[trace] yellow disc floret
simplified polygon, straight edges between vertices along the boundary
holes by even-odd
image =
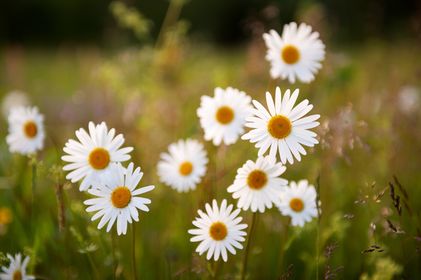
[[[227,228],[225,224],[221,222],[214,222],[211,226],[209,230],[209,235],[210,233],[211,238],[217,241],[220,241],[225,239],[228,233]]]
[[[247,180],[247,182],[248,186],[252,189],[258,190],[262,188],[266,185],[267,181],[267,177],[266,173],[260,170],[254,170],[248,175]]]
[[[268,131],[274,138],[281,139],[285,138],[291,133],[292,127],[291,121],[286,117],[282,115],[276,115],[269,120],[267,127]]]
[[[220,123],[224,125],[226,125],[232,122],[234,118],[234,112],[230,107],[226,106],[223,106],[219,108],[216,113],[216,120]]]
[[[111,201],[114,207],[119,208],[125,208],[130,202],[132,197],[131,192],[128,188],[124,186],[121,186],[114,189],[111,195]]]
[[[281,57],[283,61],[287,64],[293,64],[297,63],[300,58],[300,53],[296,46],[291,45],[287,45],[282,49],[281,53]]]
[[[304,204],[302,200],[303,199],[298,198],[295,198],[291,199],[290,203],[290,207],[293,211],[297,212],[301,212],[304,208]]]
[[[110,157],[109,153],[106,149],[102,148],[94,148],[89,155],[89,162],[91,166],[95,169],[99,170],[104,169],[109,165],[110,161]]]

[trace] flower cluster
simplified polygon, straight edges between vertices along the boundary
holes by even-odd
[[[154,189],[153,185],[139,188],[137,187],[143,175],[138,166],[135,170],[133,163],[130,163],[126,169],[120,164],[130,159],[129,153],[134,149],[131,147],[122,147],[125,140],[122,134],[115,135],[116,132],[114,128],[109,130],[104,122],[97,125],[90,121],[89,126],[89,133],[82,128],[76,131],[76,136],[79,141],[71,139],[67,142],[64,148],[65,155],[61,159],[69,163],[62,168],[66,171],[70,171],[66,177],[74,183],[81,181],[79,190],[88,192],[96,198],[86,200],[84,203],[89,206],[86,210],[88,212],[96,212],[92,218],[93,221],[101,218],[97,229],[103,228],[108,222],[107,233],[116,222],[117,226],[117,231],[118,235],[127,233],[127,224],[135,221],[139,221],[138,209],[146,212],[150,211],[147,205],[151,203],[150,199],[144,198],[138,196]]]
[[[206,253],[207,259],[228,261],[228,253],[235,254],[237,250],[242,249],[247,234],[245,230],[247,226],[240,215],[241,210],[262,213],[276,205],[282,215],[289,216],[293,226],[302,226],[318,215],[316,189],[304,179],[297,183],[286,179],[287,169],[285,165],[300,162],[303,156],[307,154],[306,147],[314,147],[318,142],[316,133],[311,130],[318,126],[319,114],[308,115],[314,106],[306,99],[299,102],[299,89],[282,91],[277,86],[274,95],[266,91],[265,104],[251,98],[243,91],[230,87],[225,89],[216,87],[213,96],[202,96],[197,115],[204,134],[204,139],[216,146],[234,144],[240,139],[253,143],[257,149],[257,159],[248,160],[239,168],[231,185],[226,188],[236,202],[237,209],[224,198],[220,204],[215,200],[205,204],[205,211],[197,210],[198,216],[192,223],[196,228],[188,230],[192,242],[200,242],[195,251],[201,254]],[[98,229],[105,228],[108,233],[115,223],[118,235],[127,233],[128,224],[139,221],[139,210],[148,212],[151,200],[140,195],[154,190],[154,185],[138,187],[144,173],[131,162],[124,168],[123,163],[131,159],[132,147],[124,147],[125,138],[113,128],[109,129],[105,122],[98,124],[89,121],[88,130],[81,128],[75,131],[76,139],[69,139],[65,145],[62,160],[67,163],[62,169],[67,172],[66,179],[79,184],[79,189],[93,197],[84,201],[87,212],[93,212],[92,221],[99,220]],[[268,50],[266,58],[271,62],[271,78],[287,79],[292,84],[297,80],[307,83],[313,80],[325,55],[324,47],[317,32],[312,32],[312,28],[305,24],[290,23],[284,27],[281,37],[274,29],[263,35]],[[203,144],[192,138],[169,144],[168,151],[161,154],[157,167],[158,176],[161,182],[180,192],[195,191],[207,173],[208,155]],[[43,117],[35,107],[17,107],[9,111],[9,134],[6,139],[11,151],[27,155],[33,154],[43,148],[45,135]],[[0,275],[0,279],[33,279],[24,272],[29,258],[22,260],[19,253],[15,258],[9,257],[11,261],[9,268],[3,268],[4,273]]]
[[[196,250],[200,254],[206,253],[207,259],[219,260],[220,255],[225,262],[229,251],[235,255],[235,248],[241,249],[246,232],[242,231],[247,225],[240,224],[239,209],[262,213],[274,205],[278,207],[282,214],[290,217],[292,225],[299,226],[317,216],[315,188],[304,179],[298,183],[290,182],[283,177],[286,171],[285,163],[293,164],[307,154],[305,147],[314,147],[318,142],[316,133],[311,130],[319,125],[319,114],[307,115],[314,108],[307,99],[297,102],[299,95],[299,89],[292,90],[288,89],[282,94],[281,89],[277,86],[274,97],[270,92],[266,92],[266,106],[250,97],[243,91],[230,87],[224,89],[216,87],[213,96],[202,96],[200,106],[197,110],[197,115],[204,133],[204,140],[212,142],[215,146],[235,144],[239,139],[248,140],[258,149],[258,156],[255,161],[249,160],[239,169],[233,183],[226,189],[237,202],[238,209],[231,213],[233,207],[223,200],[219,208],[217,201],[205,205],[206,213],[198,209],[199,216],[192,224],[198,228],[189,230],[192,242],[200,242]],[[325,55],[324,47],[317,32],[312,32],[310,25],[291,23],[284,27],[282,36],[273,30],[263,36],[268,48],[267,58],[271,63],[271,78],[288,79],[291,84],[297,80],[307,83],[313,80]],[[158,164],[158,174],[161,182],[180,192],[195,190],[205,175],[208,158],[203,145],[195,140],[188,139],[179,141],[170,145],[167,153],[163,153]]]

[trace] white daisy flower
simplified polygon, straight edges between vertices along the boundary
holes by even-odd
[[[168,149],[169,153],[161,153],[161,159],[157,167],[160,181],[170,186],[179,192],[186,192],[190,190],[194,190],[201,181],[206,172],[206,165],[208,161],[207,155],[203,145],[199,141],[188,139],[186,140],[180,140],[177,142],[170,145]]]
[[[280,163],[276,163],[275,158],[265,157],[259,157],[256,162],[249,160],[240,168],[238,170],[233,184],[227,188],[229,193],[233,193],[232,195],[234,199],[238,199],[237,207],[247,211],[250,207],[252,212],[260,211],[262,214],[266,208],[270,209],[273,204],[279,204],[279,198],[283,188],[287,186],[288,181],[279,177],[287,168]]]
[[[319,38],[319,32],[312,32],[311,26],[301,23],[298,27],[295,21],[284,26],[282,37],[275,31],[271,30],[263,35],[267,48],[268,48],[266,58],[271,64],[270,75],[274,78],[288,79],[290,83],[295,83],[296,79],[308,84],[314,79],[315,75],[321,67],[321,62],[324,58],[325,54],[325,46]]]
[[[281,201],[278,207],[280,211],[283,215],[291,217],[291,222],[293,226],[298,226],[302,227],[305,223],[311,221],[313,217],[317,217],[318,215],[316,203],[317,195],[314,186],[308,184],[308,180],[300,180],[298,183],[291,181],[288,187],[283,190],[281,197]]]
[[[204,96],[201,97],[201,104],[197,111],[197,113],[200,119],[201,126],[204,130],[205,134],[204,138],[208,141],[212,140],[214,145],[218,145],[222,142],[228,145],[235,143],[240,135],[244,132],[245,119],[250,115],[251,109],[251,98],[241,91],[237,89],[229,87],[225,90],[219,87],[214,90],[214,97]]]
[[[28,280],[35,279],[35,277],[30,275],[26,275],[26,268],[28,263],[30,259],[27,255],[22,261],[22,255],[19,253],[14,256],[13,258],[11,255],[7,254],[8,259],[9,257],[10,263],[8,267],[4,266],[2,268],[2,273],[0,273],[0,280]]]
[[[80,187],[81,191],[87,190],[90,186],[96,187],[101,183],[100,178],[110,170],[111,163],[123,162],[130,159],[130,155],[127,155],[134,149],[131,147],[120,148],[124,142],[124,138],[122,134],[115,136],[115,128],[108,130],[105,121],[98,125],[91,122],[89,124],[89,134],[82,128],[76,131],[76,136],[80,142],[70,139],[66,144],[63,150],[67,155],[62,156],[62,160],[71,163],[64,166],[63,170],[68,171],[72,171],[65,177],[74,183],[82,180]]]
[[[45,134],[44,127],[44,117],[39,112],[37,107],[16,107],[11,109],[8,117],[9,129],[9,133],[7,136],[6,140],[9,146],[9,151],[19,153],[24,155],[28,155],[42,149],[44,145]]]
[[[240,208],[232,211],[233,205],[231,204],[227,206],[227,202],[224,198],[219,209],[216,200],[213,200],[212,205],[205,203],[206,213],[198,209],[199,218],[198,216],[192,223],[198,228],[187,230],[191,234],[195,236],[190,239],[191,242],[201,242],[195,250],[201,255],[207,250],[207,260],[213,257],[216,262],[218,260],[220,255],[225,262],[228,260],[227,251],[235,255],[236,253],[236,249],[242,249],[243,247],[240,242],[244,241],[247,234],[244,230],[247,226],[247,224],[240,224],[242,217],[237,217],[240,212]]]
[[[312,147],[319,142],[316,138],[317,134],[309,130],[310,129],[318,126],[320,123],[316,121],[321,115],[312,115],[304,117],[313,107],[307,99],[294,106],[300,90],[296,89],[291,96],[289,88],[282,98],[281,91],[278,86],[276,89],[275,103],[269,91],[266,94],[267,111],[262,104],[255,100],[252,101],[256,109],[253,109],[254,116],[249,117],[245,126],[253,129],[241,137],[242,139],[251,141],[259,149],[258,156],[262,156],[270,149],[269,155],[275,158],[278,151],[282,163],[284,164],[288,161],[291,165],[294,161],[294,156],[299,162],[301,159],[301,155],[307,155],[302,145]]]
[[[106,231],[109,232],[114,223],[117,222],[117,235],[126,234],[127,230],[127,223],[132,223],[132,220],[139,221],[138,209],[147,212],[150,210],[146,205],[151,203],[150,199],[137,196],[155,189],[153,185],[137,188],[138,185],[143,175],[139,167],[133,170],[134,164],[130,163],[127,169],[123,168],[119,162],[118,164],[112,164],[110,171],[105,175],[101,185],[98,189],[92,188],[87,191],[98,198],[85,200],[84,204],[90,206],[85,210],[88,212],[96,212],[91,220],[101,219],[98,225],[98,229],[102,229],[107,222],[108,224]]]

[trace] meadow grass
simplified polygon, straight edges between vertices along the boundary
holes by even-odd
[[[0,141],[0,206],[11,209],[12,221],[0,228],[0,251],[5,254],[22,251],[31,257],[29,271],[43,279],[113,279],[113,270],[118,279],[131,279],[132,230],[124,237],[98,229],[82,203],[90,195],[79,192],[78,186],[65,181],[60,158],[64,144],[79,127],[87,127],[88,121],[105,121],[119,133],[125,133],[126,145],[136,147],[131,158],[144,172],[143,185],[154,184],[157,188],[148,195],[152,201],[149,213],[140,215],[140,222],[136,224],[136,241],[137,273],[141,279],[194,279],[209,278],[234,279],[240,276],[244,250],[239,251],[225,263],[214,264],[197,255],[187,233],[198,209],[213,198],[235,202],[225,189],[233,182],[237,170],[247,159],[256,159],[257,151],[250,143],[241,140],[233,146],[214,147],[210,142],[205,144],[210,160],[206,177],[196,190],[181,194],[160,183],[156,174],[156,164],[167,145],[181,138],[194,138],[203,141],[203,133],[196,115],[201,95],[213,95],[213,88],[232,86],[243,90],[255,99],[263,101],[266,89],[273,93],[275,86],[300,90],[300,101],[307,97],[314,106],[313,112],[321,115],[321,126],[316,130],[321,142],[300,162],[288,167],[284,177],[289,180],[308,179],[319,190],[322,216],[301,228],[290,227],[288,218],[282,216],[276,208],[257,215],[254,234],[250,243],[247,276],[251,279],[391,279],[395,276],[413,280],[421,275],[419,249],[420,244],[421,150],[420,109],[409,112],[399,104],[399,94],[406,85],[420,88],[421,55],[415,45],[407,42],[394,44],[372,43],[349,50],[328,49],[327,59],[315,82],[309,85],[287,83],[270,79],[262,41],[256,40],[242,48],[220,49],[204,44],[183,40],[156,50],[146,47],[107,52],[92,48],[45,50],[11,48],[1,51],[0,93],[4,94],[9,90],[17,88],[28,92],[32,103],[40,108],[45,117],[47,135],[46,148],[37,155],[35,192],[32,197],[32,167],[28,158],[10,154],[4,140]],[[0,123],[2,140],[7,134],[7,122],[3,119]],[[252,213],[243,211],[242,215],[250,225]],[[7,263],[2,255],[0,263]]]

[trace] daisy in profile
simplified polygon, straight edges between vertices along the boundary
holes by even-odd
[[[266,100],[268,111],[262,104],[255,100],[252,101],[255,107],[253,111],[254,116],[247,118],[246,127],[252,128],[249,132],[243,135],[242,139],[255,143],[256,148],[259,148],[258,155],[262,156],[270,149],[269,155],[275,158],[278,152],[282,163],[284,164],[288,161],[291,165],[294,161],[294,156],[299,162],[301,159],[301,155],[306,155],[306,152],[302,146],[312,147],[319,142],[316,138],[317,134],[309,130],[321,124],[315,120],[319,119],[320,115],[312,115],[304,117],[313,107],[308,100],[304,100],[294,107],[294,105],[298,97],[299,91],[297,88],[291,95],[289,88],[282,98],[281,91],[277,86],[276,91],[275,102],[269,92],[266,93]]]
[[[264,34],[263,37],[267,47],[268,48],[266,58],[271,63],[270,75],[274,78],[288,79],[290,83],[295,83],[296,79],[300,80],[301,82],[308,83],[314,80],[315,75],[321,67],[321,63],[325,55],[325,46],[319,38],[319,32],[312,32],[311,26],[302,23],[298,26],[294,21],[292,23],[285,25],[281,36],[274,30]]]
[[[115,129],[108,129],[104,121],[99,126],[90,121],[89,126],[89,134],[82,127],[75,132],[79,142],[71,139],[67,142],[63,150],[67,155],[62,156],[62,160],[69,163],[62,168],[66,171],[71,171],[66,177],[74,183],[82,180],[80,187],[80,191],[85,191],[91,186],[96,187],[100,182],[100,178],[110,170],[111,163],[123,162],[130,159],[129,153],[134,149],[130,147],[121,148],[124,142],[124,138],[122,134],[115,136]]]
[[[264,212],[266,208],[270,209],[273,204],[278,204],[280,195],[282,191],[287,185],[288,181],[279,177],[287,168],[280,163],[276,163],[275,158],[265,157],[259,157],[256,162],[249,160],[240,168],[238,170],[233,184],[227,188],[229,193],[232,193],[233,198],[238,200],[237,207],[247,211],[250,208],[252,212]]]
[[[8,117],[9,129],[9,133],[7,136],[6,140],[9,146],[9,151],[27,155],[32,154],[43,148],[45,135],[43,122],[45,118],[41,115],[36,107],[16,107],[11,109]]]
[[[318,216],[316,201],[317,196],[314,186],[308,184],[308,180],[300,180],[298,183],[294,182],[290,182],[289,187],[285,188],[281,196],[281,201],[278,206],[280,211],[283,215],[291,217],[291,222],[293,226],[298,226],[302,227],[305,223],[311,221],[313,218]]]
[[[168,149],[168,153],[162,153],[157,168],[160,181],[170,186],[179,192],[186,192],[190,190],[194,190],[201,181],[206,172],[206,165],[208,161],[206,152],[202,144],[195,140],[188,139],[186,140],[180,140],[177,142],[170,145]]]
[[[153,185],[137,188],[138,185],[143,175],[139,167],[134,170],[134,164],[130,163],[126,170],[119,162],[118,164],[112,164],[110,172],[106,173],[101,185],[98,189],[92,188],[87,191],[96,197],[85,201],[84,204],[90,206],[85,210],[88,212],[96,212],[92,218],[92,221],[102,218],[98,225],[98,229],[102,228],[108,223],[106,230],[108,233],[113,225],[117,223],[117,235],[126,234],[127,230],[127,224],[135,221],[139,221],[138,209],[147,212],[150,210],[146,205],[151,203],[150,199],[137,196],[155,189]]]
[[[200,210],[198,210],[199,217],[197,217],[192,223],[198,228],[187,230],[191,234],[195,236],[190,239],[191,242],[201,242],[195,250],[201,255],[207,251],[206,257],[209,261],[212,257],[216,261],[221,257],[226,263],[228,256],[228,252],[236,255],[236,249],[242,249],[243,247],[240,242],[244,241],[247,234],[244,230],[247,226],[247,224],[240,224],[242,217],[237,217],[241,210],[239,209],[232,211],[233,205],[227,205],[227,202],[224,198],[219,209],[216,200],[213,200],[212,207],[208,202],[205,206],[207,214]]]
[[[222,141],[226,146],[235,143],[244,130],[245,119],[250,115],[251,109],[251,98],[243,92],[231,87],[225,89],[219,88],[215,88],[214,97],[202,96],[200,108],[198,108],[197,113],[200,119],[201,126],[204,130],[205,134],[204,138],[208,141],[212,140],[214,145],[220,145]]]
[[[30,259],[27,255],[22,261],[22,255],[19,253],[14,256],[13,258],[11,255],[7,254],[8,259],[9,257],[10,263],[8,267],[4,266],[2,267],[2,271],[0,274],[0,280],[26,280],[35,279],[35,277],[30,275],[26,275],[26,268],[28,263]]]

